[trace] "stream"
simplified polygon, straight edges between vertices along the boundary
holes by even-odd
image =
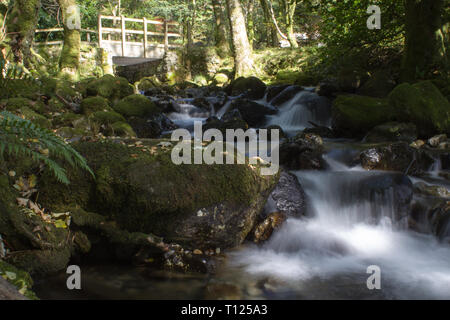
[[[290,218],[272,236],[267,242],[259,246],[247,243],[229,252],[215,275],[181,274],[160,271],[154,272],[141,268],[118,265],[83,266],[83,291],[71,292],[65,288],[66,275],[62,273],[53,277],[36,282],[35,291],[43,299],[200,299],[204,297],[204,287],[209,283],[223,282],[238,286],[242,299],[450,299],[450,245],[439,242],[432,234],[420,233],[407,229],[405,217],[398,219],[399,211],[394,190],[390,187],[386,192],[374,194],[365,192],[368,179],[383,181],[392,177],[392,173],[377,171],[367,171],[351,163],[362,147],[359,142],[340,139],[324,139],[326,151],[324,159],[328,167],[327,171],[292,171],[306,192],[308,204],[308,218]],[[304,90],[278,107],[278,114],[267,117],[267,125],[279,125],[290,136],[308,126],[308,120],[329,127],[331,120],[327,103],[310,90]],[[180,102],[181,109],[167,116],[180,127],[192,128],[195,120],[205,121],[209,115],[203,113],[187,99]],[[422,181],[450,188],[450,182],[439,176],[440,165],[437,161],[424,178],[409,177],[412,182]],[[381,271],[381,289],[369,290],[366,283],[370,275],[367,271],[368,266],[378,266]],[[229,101],[215,115],[220,118],[229,109]],[[257,102],[268,103],[264,100]]]

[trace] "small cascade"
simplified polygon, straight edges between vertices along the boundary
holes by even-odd
[[[329,126],[331,117],[331,105],[327,98],[321,97],[314,93],[305,90],[298,93],[290,100],[279,106],[279,113],[276,115],[268,116],[267,125],[277,125],[283,128],[287,132],[295,132],[311,126],[310,121],[323,126]]]

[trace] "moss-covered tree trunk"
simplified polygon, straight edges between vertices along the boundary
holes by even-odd
[[[215,19],[215,44],[218,49],[219,55],[223,57],[227,55],[231,52],[229,42],[227,38],[227,27],[225,17],[225,9],[221,0],[212,0],[213,7]]]
[[[31,55],[31,48],[38,20],[38,14],[41,4],[40,0],[15,0],[12,8],[7,17],[7,32],[9,36],[11,51],[14,57],[14,61],[18,63],[24,63],[26,66]]]
[[[406,17],[405,34],[405,50],[402,68],[402,80],[406,82],[426,77],[432,72],[437,69],[445,69],[448,65],[447,57],[444,44],[443,27],[444,0],[405,0]]]
[[[252,50],[248,39],[245,20],[241,4],[239,0],[226,0],[228,8],[231,31],[235,66],[235,77],[245,76],[252,73],[254,63],[252,56]]]
[[[298,46],[294,33],[294,18],[297,2],[297,0],[283,0],[284,13],[285,17],[285,21],[287,30],[286,35],[287,35],[287,39],[289,42],[292,48],[297,48]]]
[[[60,5],[63,19],[64,33],[64,43],[60,58],[60,71],[64,74],[68,74],[72,76],[76,76],[79,67],[80,59],[80,49],[81,45],[80,30],[80,25],[77,24],[76,0],[58,0]]]
[[[253,43],[255,39],[254,26],[255,28],[254,21],[254,4],[253,0],[249,0],[248,2],[247,11],[247,18],[246,16],[247,24],[248,37],[249,43],[251,48],[253,48]]]
[[[260,0],[261,7],[264,14],[264,22],[266,26],[267,38],[267,45],[273,47],[277,47],[279,43],[279,41],[277,33],[277,28],[275,24],[272,19],[271,12],[267,0]]]

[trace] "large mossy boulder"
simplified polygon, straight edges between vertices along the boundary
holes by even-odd
[[[89,96],[96,96],[98,95],[103,97],[114,103],[121,99],[134,93],[134,89],[127,79],[120,77],[115,77],[111,75],[106,75],[100,78],[90,81],[86,88],[86,94]]]
[[[445,133],[450,134],[450,102],[446,99],[435,85],[430,81],[422,81],[412,85],[407,83],[399,84],[389,95],[389,103],[396,113],[399,121],[408,122],[412,122],[417,126],[420,136],[431,136],[437,133]]]
[[[139,142],[138,147],[132,147],[118,143],[106,142],[86,142],[75,145],[76,149],[85,157],[96,175],[96,182],[81,172],[70,186],[61,186],[49,175],[44,178],[44,182],[40,186],[40,201],[47,207],[62,210],[73,204],[77,205],[91,211],[100,213],[117,222],[119,226],[131,231],[150,232],[171,241],[183,244],[193,248],[225,248],[237,246],[244,240],[252,228],[256,218],[264,206],[267,196],[278,180],[278,175],[270,176],[260,176],[260,168],[246,165],[175,165],[171,159],[171,147],[158,147],[159,140],[145,140],[143,145]]]
[[[348,137],[360,137],[376,126],[390,121],[394,119],[393,109],[389,105],[387,100],[383,99],[356,95],[341,95],[336,98],[333,104],[332,111],[332,127],[337,134]]]
[[[100,96],[95,96],[97,97],[91,97],[83,99],[81,103],[81,110],[83,114],[88,115],[98,111],[107,111],[111,110],[111,108],[107,99]]]
[[[114,110],[127,118],[130,117],[150,117],[155,115],[161,112],[161,111],[151,100],[144,96],[139,94],[135,94],[126,97],[120,101],[114,106]]]
[[[227,93],[232,96],[244,95],[246,98],[254,100],[262,99],[264,97],[267,86],[259,79],[255,77],[251,77],[245,78],[246,77],[241,77],[231,82],[231,83],[226,89]]]

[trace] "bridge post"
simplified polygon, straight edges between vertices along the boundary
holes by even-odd
[[[125,56],[125,52],[126,36],[126,27],[125,23],[126,21],[124,16],[122,14],[121,19],[121,33],[122,39],[121,44],[122,52],[122,56]]]
[[[144,58],[147,58],[147,53],[148,37],[148,28],[147,21],[146,17],[143,18],[144,28]]]
[[[164,19],[164,48],[165,52],[168,52],[168,43],[169,45],[168,38],[168,24],[166,19]]]
[[[99,46],[101,49],[102,45],[102,15],[98,15],[98,38]]]

